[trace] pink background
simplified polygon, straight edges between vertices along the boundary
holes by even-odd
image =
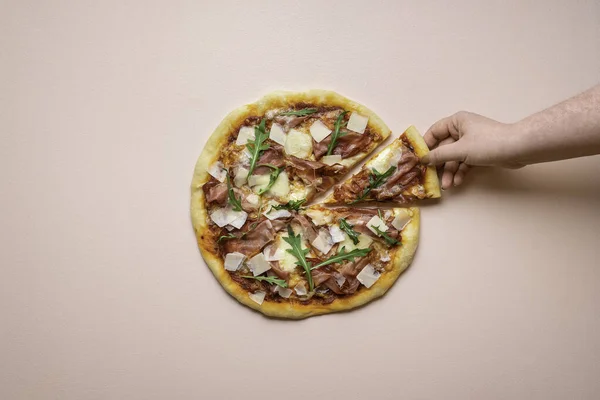
[[[327,2],[121,1],[4,1],[0,6],[0,216],[0,399],[398,399],[596,399],[600,397],[600,157],[529,167],[519,171],[480,171],[471,175],[464,188],[444,193],[443,201],[423,207],[421,245],[413,264],[385,298],[355,312],[292,322],[270,320],[236,303],[220,288],[199,256],[189,218],[189,188],[193,167],[209,134],[227,112],[274,89],[330,88],[361,102],[376,111],[397,134],[413,123],[423,132],[437,119],[463,108],[504,121],[514,121],[596,84],[600,79],[600,2],[592,1]]]

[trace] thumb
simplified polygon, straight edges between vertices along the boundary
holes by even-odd
[[[431,151],[421,159],[421,163],[427,165],[439,165],[449,161],[464,161],[466,158],[466,153],[463,147],[460,142],[456,142],[447,145],[441,146]]]

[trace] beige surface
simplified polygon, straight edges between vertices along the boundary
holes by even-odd
[[[396,133],[413,123],[423,132],[436,119],[458,109],[467,109],[510,122],[597,83],[600,69],[600,2],[445,2],[385,3],[351,2],[344,6],[322,1],[290,3],[168,2],[3,2],[0,6],[0,221],[0,399],[358,399],[370,398],[393,399],[596,399],[600,397],[600,223],[600,157],[503,172],[484,171],[469,179],[466,187],[423,209],[421,244],[414,262],[385,298],[353,313],[286,322],[269,320],[241,306],[222,290],[200,258],[189,219],[189,187],[193,166],[207,136],[227,112],[274,89],[330,88],[359,101],[376,111]]]

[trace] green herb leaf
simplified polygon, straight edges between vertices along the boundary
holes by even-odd
[[[385,240],[388,245],[392,246],[400,243],[399,241],[391,237],[385,232],[381,230],[378,226],[371,226],[377,233],[379,235]]]
[[[383,222],[384,218],[385,217],[383,217],[380,209],[377,210],[378,216]]]
[[[230,177],[228,173],[226,177],[227,177],[228,197],[228,201],[234,211],[242,211],[242,207],[241,202],[235,195],[235,193],[231,184]]]
[[[248,142],[246,145],[247,148],[251,154],[250,166],[248,176],[250,176],[254,170],[257,162],[263,152],[269,148],[269,144],[264,142],[269,138],[269,133],[266,132],[265,123],[266,125],[266,119],[263,118],[259,126],[255,126],[255,136],[253,140]]]
[[[302,204],[306,202],[306,199],[302,199],[298,200],[291,200],[286,203],[287,204],[276,205],[272,206],[273,209],[278,210],[285,209],[298,211],[301,207]]]
[[[296,264],[302,267],[306,273],[307,279],[309,286],[310,291],[314,291],[314,285],[312,276],[311,271],[311,264],[307,261],[305,256],[309,253],[309,249],[305,248],[304,250],[302,247],[302,240],[301,235],[295,235],[290,225],[287,226],[288,233],[288,237],[281,237],[293,248],[285,250],[291,254],[297,259]]]
[[[270,174],[270,178],[269,182],[266,187],[263,188],[258,191],[258,195],[261,195],[271,189],[271,188],[274,184],[282,170],[282,169],[270,164],[260,164],[257,166],[263,166],[268,167],[272,169],[272,171]]]
[[[287,282],[285,280],[274,277],[265,276],[267,277],[259,276],[241,276],[241,277],[249,279],[254,279],[260,281],[264,281],[270,283],[270,284],[274,284],[283,288],[287,288],[288,286]]]
[[[221,241],[233,239],[237,239],[237,236],[233,234],[228,234],[226,235],[220,236],[217,241],[217,243],[220,243]]]
[[[295,111],[291,111],[283,112],[277,115],[286,116],[304,116],[316,113],[318,110],[315,108],[308,108],[304,109]]]
[[[340,133],[340,129],[342,125],[342,121],[344,116],[349,112],[347,111],[343,111],[338,117],[336,121],[334,126],[334,130],[331,135],[331,140],[328,146],[327,152],[326,155],[331,155],[334,149],[337,144],[337,140],[344,135]]]
[[[359,243],[358,233],[352,229],[354,226],[349,224],[344,218],[340,218],[339,225],[342,230],[346,233],[353,242],[355,244]]]
[[[315,269],[323,266],[348,260],[348,261],[352,261],[356,257],[362,257],[367,255],[371,250],[370,248],[360,249],[355,249],[349,252],[345,252],[345,248],[342,248],[338,254],[333,256],[311,268]]]
[[[361,195],[356,199],[348,204],[353,204],[361,201],[365,199],[371,191],[371,190],[376,188],[382,185],[387,179],[389,177],[393,174],[396,169],[396,166],[391,166],[385,173],[380,173],[374,168],[369,176],[369,183],[367,187],[363,191]]]

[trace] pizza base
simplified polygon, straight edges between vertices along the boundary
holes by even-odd
[[[424,178],[423,185],[428,198],[440,198],[441,194],[439,181],[436,169],[434,166],[428,166]],[[416,154],[420,159],[429,153],[429,149],[423,138],[417,129],[411,125],[404,133],[411,144]]]

